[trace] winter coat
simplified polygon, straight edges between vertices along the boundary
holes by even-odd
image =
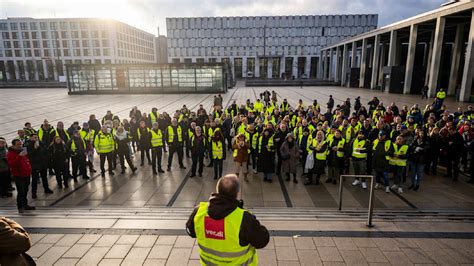
[[[258,249],[264,248],[269,243],[269,233],[265,227],[266,226],[261,225],[254,215],[245,210],[242,220],[239,233],[239,242],[240,246],[245,246],[250,245]],[[219,220],[223,219],[238,207],[243,208],[243,202],[215,193],[213,193],[209,199],[208,214],[212,219]],[[186,224],[186,228],[188,233],[192,238],[196,238],[196,235],[194,222],[194,218],[198,210],[199,206],[194,209]]]
[[[424,164],[427,160],[428,159],[426,155],[428,150],[429,150],[429,146],[427,138],[421,139],[417,137],[414,140],[409,147],[408,152],[408,161],[411,162],[419,164]]]
[[[333,147],[337,147],[339,142],[344,140],[342,138],[338,139],[337,140],[335,136],[333,140],[328,147],[329,155],[328,153],[327,159],[327,163],[328,167],[330,167],[343,168],[344,164],[344,157],[340,158],[341,157],[337,157],[337,151],[333,151],[332,149]],[[346,145],[345,143],[343,147],[338,150],[341,152],[345,152],[346,150]]]
[[[2,148],[1,150],[0,148],[0,173],[8,172],[9,170],[7,159],[7,150],[6,148]]]
[[[448,158],[454,158],[459,157],[464,146],[464,142],[462,137],[460,133],[458,132],[454,133],[456,134],[451,135],[451,134],[447,136],[445,144]]]
[[[41,170],[45,169],[48,165],[48,163],[49,157],[47,148],[46,148],[42,142],[39,142],[39,146],[35,149],[35,143],[31,141],[28,141],[25,145],[27,148],[28,155],[32,169],[37,170]]]
[[[146,127],[144,128],[138,128],[139,133],[140,132],[138,141],[139,145],[139,148],[142,150],[147,150],[151,148],[151,135],[147,128]]]
[[[288,157],[288,159],[282,161],[282,170],[280,170],[284,173],[297,173],[297,167],[299,160],[300,153],[299,152],[299,148],[297,142],[293,140],[293,146],[291,149],[288,141],[285,141],[280,148],[280,153],[282,158]]]
[[[380,142],[377,146],[375,151],[372,150],[373,146],[373,143],[371,148],[372,152],[372,165],[373,169],[377,172],[388,172],[390,168],[389,161],[389,160],[385,158],[388,156],[392,156],[394,152],[394,150],[393,145],[390,145],[390,147],[387,152],[385,149],[385,144],[384,142]]]
[[[258,145],[262,146],[261,147],[260,153],[258,155],[257,168],[258,172],[267,173],[274,173],[275,171],[275,163],[274,154],[275,154],[273,150],[269,151],[265,146],[266,146],[270,137],[271,136],[267,137],[263,136],[262,139],[262,143]]]
[[[116,151],[118,155],[129,155],[130,153],[130,148],[129,143],[131,139],[131,138],[127,131],[124,131],[122,136],[119,137],[116,132],[115,136],[114,134],[114,139],[117,147]]]
[[[248,142],[247,141],[243,142],[245,143],[243,147],[239,147],[236,141],[236,140],[237,139],[233,140],[232,148],[234,152],[237,148],[237,156],[234,156],[234,161],[242,163],[243,162],[247,162],[248,158],[248,151],[250,146]]]
[[[203,135],[198,136],[194,135],[192,138],[191,147],[191,153],[194,155],[199,155],[199,154],[203,155],[206,151],[208,146],[208,142],[207,138]]]
[[[30,178],[32,171],[31,165],[28,156],[21,156],[19,155],[21,151],[16,150],[11,147],[9,147],[7,155],[7,159],[11,174],[15,177],[19,177]]]
[[[48,148],[50,160],[51,162],[51,166],[56,169],[63,169],[65,166],[66,161],[68,158],[68,154],[65,145],[61,143],[59,144],[54,143]]]
[[[96,119],[92,120],[88,120],[89,128],[94,130],[96,135],[97,133],[98,135],[98,133],[101,129],[101,125],[99,121]]]
[[[23,227],[14,221],[10,219],[4,217],[0,217],[0,265],[14,265],[19,266],[36,265],[33,259],[27,254],[25,252],[29,250],[31,246],[30,237]]]

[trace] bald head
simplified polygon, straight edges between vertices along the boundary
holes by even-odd
[[[216,186],[217,193],[236,199],[240,189],[240,183],[238,177],[234,174],[229,174],[220,178]]]

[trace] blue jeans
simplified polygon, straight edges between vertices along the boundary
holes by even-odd
[[[380,171],[375,171],[376,184],[377,183],[381,183],[381,179],[383,178],[383,183],[385,187],[389,186],[389,174],[388,172]]]
[[[424,169],[424,165],[425,164],[421,163],[410,162],[410,170],[412,174],[411,177],[411,181],[412,185],[420,185],[421,180],[423,177]]]

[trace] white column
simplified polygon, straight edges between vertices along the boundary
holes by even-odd
[[[273,63],[273,59],[271,58],[267,58],[267,78],[272,78],[272,73]]]
[[[260,78],[260,61],[258,55],[255,59],[255,64],[254,77],[259,78]]]
[[[379,64],[380,56],[380,35],[376,35],[375,38],[373,48],[373,55],[372,68],[371,83],[370,88],[373,89],[377,88],[378,81],[377,83],[378,77]]]
[[[474,9],[472,12],[470,28],[468,40],[466,51],[466,56],[464,66],[463,74],[461,83],[460,100],[464,102],[469,100],[471,93],[471,89],[474,76],[474,56],[473,52],[474,38]]]
[[[245,78],[247,77],[247,71],[248,73],[247,66],[247,59],[248,59],[247,57],[243,57],[242,60],[242,77]]]
[[[324,51],[320,51],[318,59],[317,72],[317,79],[323,79],[323,55]]]
[[[357,67],[357,46],[356,42],[353,42],[352,44],[351,59],[351,63],[350,67],[353,68]]]
[[[430,69],[430,74],[428,82],[428,86],[429,90],[428,93],[429,97],[434,97],[436,93],[438,84],[438,80],[440,67],[441,55],[443,40],[445,24],[445,17],[438,17],[436,21],[436,25],[435,32],[433,47],[431,62]]]
[[[364,85],[366,69],[367,63],[366,65],[367,57],[367,40],[365,37],[362,41],[362,47],[360,65],[360,74],[359,87],[363,89]]]
[[[329,73],[328,80],[333,80],[334,72],[334,62],[333,51],[332,47],[329,51]]]
[[[349,55],[348,48],[348,44],[344,44],[343,56],[342,61],[341,86],[346,86],[347,77],[346,72],[347,74],[348,64],[348,59]]]
[[[388,66],[395,66],[397,46],[397,31],[393,30],[392,30],[390,34],[389,52],[388,61]]]
[[[431,32],[431,36],[430,41],[431,42],[427,43],[425,51],[426,53],[426,49],[428,49],[428,53],[426,63],[425,83],[427,86],[429,78],[430,74],[430,69],[432,56],[434,39],[434,32]]]
[[[292,72],[292,76],[295,76],[295,78],[298,78],[298,57],[293,57]]]
[[[410,94],[411,86],[412,82],[413,70],[415,57],[415,53],[417,45],[417,41],[418,25],[417,25],[412,24],[410,28],[410,32],[408,48],[407,63],[406,61],[405,77],[403,93],[406,94]]]
[[[387,45],[384,43],[382,43],[381,49],[380,53],[381,53],[380,63],[378,81],[378,86],[382,86],[384,77],[383,70],[386,65],[385,58],[386,51],[387,49]]]
[[[329,50],[326,50],[322,52],[323,57],[322,58],[322,62],[323,76],[323,80],[327,80],[328,67],[327,62],[327,55]]]
[[[308,79],[310,76],[311,60],[311,57],[307,56],[306,55],[305,68],[305,73]]]
[[[25,75],[25,80],[29,81],[29,74],[27,65],[27,61],[25,60],[23,60],[24,71]]]
[[[451,62],[450,77],[447,93],[449,95],[454,95],[455,93],[455,89],[458,82],[457,77],[458,79],[459,64],[460,64],[462,45],[463,45],[462,41],[463,37],[463,25],[459,24],[458,26],[457,24],[456,32],[455,41],[453,45],[452,58]]]
[[[14,62],[15,76],[16,80],[20,80],[20,74],[18,62],[16,59],[15,61],[12,62]]]
[[[341,54],[339,45],[338,47],[336,47],[335,64],[335,71],[334,80],[335,82],[339,82],[340,80],[340,52]]]
[[[285,69],[286,61],[284,56],[283,55],[280,59],[280,63],[279,78],[281,78],[281,74],[285,72]]]

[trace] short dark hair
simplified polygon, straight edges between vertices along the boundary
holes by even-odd
[[[216,189],[219,194],[227,196],[233,198],[237,198],[238,194],[240,190],[240,185],[238,177],[234,174],[229,174],[220,178],[217,183],[216,188]]]
[[[12,141],[12,145],[15,146],[17,142],[21,142],[21,140],[16,138],[17,139],[13,139]]]

